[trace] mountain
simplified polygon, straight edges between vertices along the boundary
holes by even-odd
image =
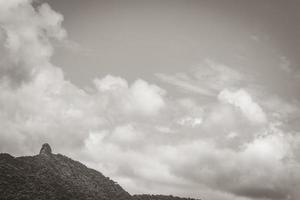
[[[187,200],[189,199],[170,196],[156,195],[131,195],[115,182],[98,171],[88,168],[84,165],[65,156],[60,154],[53,154],[49,145],[50,144],[44,144],[41,149],[39,154],[34,156],[14,157],[5,153],[0,153],[0,199],[3,200]]]
[[[133,199],[136,200],[194,200],[196,199],[189,198],[185,198],[177,197],[170,195],[169,196],[165,195],[155,195],[143,194],[141,195],[133,195]]]

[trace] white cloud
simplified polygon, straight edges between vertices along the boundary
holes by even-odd
[[[222,90],[225,87],[233,87],[241,84],[246,80],[246,76],[241,73],[233,68],[227,66],[213,61],[214,60],[206,59],[204,63],[203,62],[203,67],[199,68],[200,69],[196,71],[195,76],[199,82],[205,85],[209,88],[218,91]]]
[[[182,125],[183,126],[189,126],[193,128],[198,126],[202,124],[203,120],[200,118],[195,118],[187,116],[187,117],[182,118],[178,120],[178,124]]]
[[[259,123],[263,123],[267,122],[267,119],[266,115],[262,109],[252,98],[249,93],[248,94],[245,90],[241,89],[235,92],[229,91],[231,90],[224,89],[219,93],[218,98],[221,102],[228,103],[233,105],[240,109],[243,114],[251,121]]]
[[[1,0],[0,13],[0,25],[6,36],[5,42],[5,46],[9,55],[9,61],[0,67],[1,71],[10,72],[5,74],[11,82],[23,81],[35,75],[42,68],[50,65],[49,60],[53,53],[53,48],[49,40],[52,38],[60,40],[64,38],[67,32],[60,26],[63,19],[63,16],[51,10],[48,4],[42,4],[35,9],[31,5],[32,1],[26,0],[17,0],[8,2]]]
[[[218,191],[222,191],[232,193],[238,196],[244,196],[250,199],[262,198],[273,199],[285,199],[294,192],[291,186],[296,180],[300,178],[297,172],[299,165],[294,165],[293,161],[289,160],[291,151],[288,140],[284,136],[277,133],[266,136],[257,138],[238,151],[225,148],[218,148],[213,142],[200,140],[187,144],[183,144],[171,147],[172,154],[168,153],[167,156],[171,166],[170,170],[177,176],[181,177],[186,181],[190,181],[190,185],[197,184],[203,184]],[[295,195],[292,199],[296,197]]]
[[[109,75],[107,75],[107,76],[100,80],[101,79],[96,79],[95,78],[94,83],[99,91],[109,91],[113,90],[128,89],[128,85],[127,81],[120,77],[116,77]]]
[[[215,62],[207,58],[204,62],[199,65],[195,70],[182,73],[176,73],[175,75],[171,75],[159,73],[155,75],[162,81],[168,83],[182,89],[183,91],[187,91],[191,92],[210,97],[213,97],[217,95],[217,93],[225,87],[230,87],[230,88],[234,87],[239,86],[245,82],[249,78],[238,71],[225,65]]]
[[[140,79],[136,81],[135,81],[131,87],[131,94],[134,102],[134,106],[139,110],[146,113],[153,114],[157,113],[160,109],[164,107],[165,103],[162,97],[165,93],[165,91],[157,86],[155,85],[151,85],[144,81]]]
[[[198,86],[193,83],[189,83],[189,81],[187,80],[183,80],[179,77],[163,74],[156,74],[157,77],[161,80],[170,84],[174,85],[187,91],[195,92],[196,93],[207,96],[214,96],[215,94],[214,92],[204,88]]]
[[[120,144],[120,146],[124,146],[130,148],[130,146],[132,146],[134,147],[138,145],[138,141],[139,142],[144,139],[144,134],[140,133],[139,132],[132,124],[126,124],[128,125],[119,126],[115,128],[114,129],[110,134],[107,139],[110,141]]]
[[[165,105],[164,97],[165,91],[156,85],[150,84],[143,80],[139,79],[137,80],[129,86],[126,80],[119,77],[115,77],[110,75],[108,75],[102,79],[95,79],[94,82],[97,88],[101,95],[105,95],[109,98],[108,103],[118,104],[113,106],[118,107],[125,112],[129,113],[133,112],[134,113],[149,115],[154,115],[158,113]]]
[[[233,139],[237,137],[239,135],[235,132],[231,132],[226,136],[230,139]]]
[[[287,156],[289,156],[286,152],[290,152],[288,140],[287,142],[286,139],[283,135],[275,134],[276,135],[261,136],[257,138],[252,142],[246,145],[243,153],[245,161],[245,162],[249,162],[250,160],[254,159],[258,161],[259,160],[262,162],[267,162],[266,158],[271,161],[279,161],[283,159]],[[272,165],[276,163],[270,163]],[[259,163],[257,162],[257,164],[261,164]]]
[[[172,129],[170,128],[172,127],[164,126],[156,126],[156,130],[160,131],[158,132],[167,133],[175,133],[176,131]]]

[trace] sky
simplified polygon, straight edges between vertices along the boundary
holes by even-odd
[[[49,143],[54,152],[66,155],[100,171],[118,182],[121,186],[132,194],[140,193],[167,194],[213,200],[297,200],[300,196],[300,95],[300,1],[294,0],[217,1],[167,0],[162,1],[104,0],[33,0],[0,0],[0,152],[7,152],[16,156],[37,154],[43,143]]]

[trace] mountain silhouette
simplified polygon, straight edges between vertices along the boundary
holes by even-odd
[[[191,198],[182,198],[170,196],[158,195],[131,195],[118,184],[98,171],[91,169],[80,163],[60,154],[53,154],[49,144],[43,144],[39,154],[34,156],[14,157],[6,153],[0,153],[0,199],[3,200],[187,200]]]

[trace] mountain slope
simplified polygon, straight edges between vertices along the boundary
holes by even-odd
[[[186,198],[176,197],[171,195],[167,196],[165,195],[153,195],[143,194],[141,195],[133,195],[133,199],[136,200],[196,200],[191,198]]]
[[[0,154],[0,200],[33,200],[37,199],[44,200],[151,200],[180,200],[177,198],[164,198],[172,196],[131,195],[115,182],[106,177],[98,171],[88,168],[82,164],[67,157],[59,154],[52,154],[50,146],[48,144],[44,144],[38,156],[14,157],[8,154]]]

